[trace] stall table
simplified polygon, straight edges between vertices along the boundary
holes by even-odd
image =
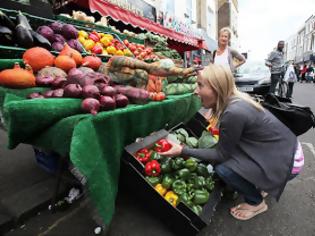
[[[198,98],[191,94],[172,96],[161,102],[152,102],[142,105],[130,105],[124,108],[111,111],[101,112],[94,116],[90,114],[82,114],[80,107],[81,100],[68,98],[32,99],[25,99],[26,95],[33,91],[41,91],[45,88],[36,88],[19,90],[0,87],[0,110],[3,116],[8,136],[8,148],[12,149],[21,143],[29,144],[57,152],[62,156],[69,155],[72,162],[87,179],[89,194],[105,224],[110,224],[115,208],[115,200],[117,192],[120,167],[120,160],[125,146],[135,141],[136,137],[143,137],[168,125],[173,126],[182,121],[188,121],[200,108],[200,102]]]

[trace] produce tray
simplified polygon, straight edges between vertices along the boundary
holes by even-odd
[[[74,26],[79,26],[87,28],[105,33],[114,34],[118,35],[121,40],[127,39],[127,40],[131,42],[140,44],[144,44],[144,40],[139,39],[128,36],[114,31],[109,27],[98,25],[97,24],[79,20],[74,19],[70,18],[60,15],[56,15],[56,20],[58,20],[66,23],[76,25]]]
[[[185,235],[195,235],[203,228],[210,224],[211,219],[214,214],[216,206],[220,202],[223,186],[216,176],[215,178],[215,187],[211,193],[208,202],[204,205],[201,213],[199,216],[192,211],[188,206],[181,202],[175,207],[168,203],[154,188],[144,177],[142,164],[136,160],[133,154],[140,149],[146,147],[150,147],[158,140],[167,136],[169,132],[165,130],[160,130],[142,139],[136,140],[138,141],[125,147],[125,152],[122,159],[122,174],[129,183],[133,183],[131,187],[135,193],[139,193],[139,197],[144,199],[144,204],[149,208],[153,208],[152,212],[156,212],[156,216],[161,218],[162,222],[165,219],[165,223],[169,225],[172,230]]]
[[[0,59],[0,70],[9,69],[13,68],[13,67],[15,63],[19,63],[20,66],[23,66],[24,64],[23,60],[21,59]]]

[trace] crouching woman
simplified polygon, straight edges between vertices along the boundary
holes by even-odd
[[[252,100],[250,96],[237,90],[231,71],[221,66],[214,65],[210,65],[199,73],[197,81],[198,85],[195,92],[201,100],[203,107],[212,109],[214,116],[218,118],[219,138],[218,144],[212,149],[193,149],[172,142],[173,148],[166,152],[160,154],[166,156],[176,156],[180,155],[191,156],[208,162],[215,166],[215,170],[217,174],[226,184],[239,193],[243,195],[245,201],[237,206],[230,209],[232,216],[240,220],[247,220],[267,210],[268,206],[264,200],[264,193],[267,193],[279,200],[280,197],[288,181],[297,175],[303,166],[304,160],[302,149],[295,135],[282,123],[273,115],[259,104]]]

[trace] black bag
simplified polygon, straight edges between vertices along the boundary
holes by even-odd
[[[278,97],[272,94],[267,94],[262,104],[266,108],[274,115],[283,123],[297,136],[301,135],[310,129],[315,127],[315,117],[313,113],[309,107],[307,107],[295,104],[292,104],[290,99],[286,99]]]

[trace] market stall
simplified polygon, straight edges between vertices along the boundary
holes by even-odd
[[[24,20],[23,36],[36,31],[43,39],[47,48],[38,47],[35,36],[29,37],[27,43],[25,38],[17,41],[11,40],[0,49],[8,55],[11,49],[15,58],[1,58],[0,85],[0,112],[8,137],[8,148],[12,149],[21,143],[25,143],[56,152],[63,157],[68,156],[74,165],[87,179],[89,194],[103,219],[105,224],[109,224],[113,216],[117,191],[121,157],[125,146],[133,142],[138,137],[143,137],[166,126],[174,126],[180,122],[188,121],[200,108],[200,101],[191,92],[195,89],[196,76],[190,76],[195,74],[197,68],[177,68],[170,59],[163,62],[146,63],[144,57],[133,58],[137,55],[129,54],[127,45],[113,35],[83,26],[76,26],[11,11],[7,11],[11,19],[18,17]],[[108,63],[102,63],[99,58],[91,55],[93,48],[88,46],[87,41],[98,47],[102,46],[102,55],[106,50]],[[98,110],[86,109],[83,104],[86,99],[98,103]],[[69,43],[57,48],[52,44],[60,42],[61,36]],[[199,41],[182,39],[193,47],[198,47]],[[65,88],[74,84],[77,92]],[[123,105],[118,103],[118,95],[123,97]],[[94,92],[87,91],[86,85],[94,88]],[[115,93],[110,92],[105,88],[114,87]],[[145,83],[133,83],[136,79]],[[111,52],[108,47],[115,47]],[[143,45],[136,49],[144,49]],[[119,51],[127,53],[122,55]],[[20,63],[21,68],[15,63]],[[109,105],[109,96],[111,101]]]

